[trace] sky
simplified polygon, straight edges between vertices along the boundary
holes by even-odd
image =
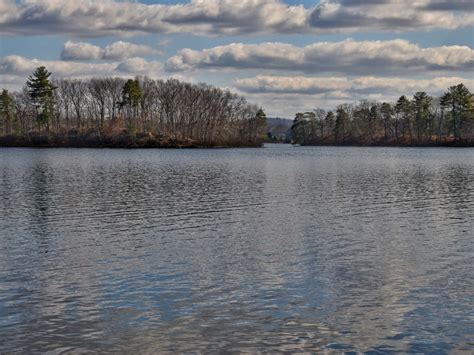
[[[161,79],[175,78],[191,82],[205,82],[243,95],[250,101],[263,107],[267,115],[292,118],[296,112],[312,110],[319,107],[329,109],[343,103],[356,102],[363,99],[394,102],[401,94],[412,95],[419,90],[439,96],[450,86],[462,82],[474,92],[474,1],[470,0],[163,0],[0,0],[0,88],[20,90],[29,74],[40,65],[46,66],[56,78],[86,78],[94,76],[133,77],[137,75]]]

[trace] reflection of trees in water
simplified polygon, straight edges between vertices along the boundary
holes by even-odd
[[[301,168],[296,181],[292,181],[291,186],[298,186],[294,198],[297,202],[290,201],[284,206],[288,211],[292,206],[299,212],[292,217],[296,229],[292,239],[304,238],[304,245],[313,259],[312,270],[317,270],[318,277],[309,272],[304,284],[311,285],[311,277],[329,281],[322,284],[330,286],[309,291],[319,301],[324,300],[322,293],[332,298],[328,305],[333,307],[326,316],[320,311],[324,324],[335,325],[344,334],[336,340],[348,344],[358,344],[361,351],[377,348],[383,338],[384,343],[407,351],[410,341],[399,341],[422,324],[415,315],[420,311],[416,301],[416,293],[425,288],[430,292],[432,278],[425,276],[431,271],[437,273],[440,255],[450,249],[449,241],[440,241],[435,230],[449,228],[449,216],[436,213],[441,206],[446,206],[448,215],[453,213],[447,205],[457,192],[464,196],[455,203],[465,200],[469,203],[468,183],[463,175],[456,176],[463,187],[449,196],[443,192],[452,184],[444,169],[441,174],[416,168],[402,169],[396,164],[377,171],[368,163],[360,162],[361,166],[350,171],[331,168],[329,175],[327,165]],[[458,219],[469,222],[469,212],[464,211]],[[444,235],[455,237],[462,228],[457,228]],[[455,320],[450,319],[445,324],[455,324]],[[428,312],[437,312],[432,308],[428,307]],[[426,245],[427,240],[435,246]],[[296,208],[297,203],[304,207]]]
[[[470,247],[468,235],[472,212],[472,187],[470,167],[420,159],[361,159],[343,149],[338,159],[327,158],[325,149],[301,148],[296,156],[291,153],[214,151],[132,151],[101,151],[97,153],[51,153],[42,161],[32,162],[20,180],[29,182],[20,199],[32,201],[20,233],[28,245],[13,244],[12,248],[25,256],[9,259],[18,271],[20,290],[10,290],[0,283],[1,291],[19,299],[13,311],[24,317],[19,336],[13,334],[14,326],[6,333],[11,345],[20,338],[38,351],[70,346],[105,349],[101,339],[107,339],[114,349],[128,351],[148,349],[189,350],[237,349],[318,350],[328,346],[336,350],[387,350],[386,345],[396,350],[425,349],[415,342],[432,341],[437,327],[452,327],[463,322],[460,310],[469,308],[466,293],[470,285],[465,279]],[[17,177],[2,170],[2,188],[14,184]],[[45,239],[48,253],[38,253],[43,245],[25,231],[41,234]],[[437,335],[448,350],[458,334]],[[44,226],[34,232],[33,226],[42,222]],[[8,214],[10,223],[15,215]]]

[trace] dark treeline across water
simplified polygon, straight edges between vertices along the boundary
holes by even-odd
[[[50,80],[51,73],[44,67],[39,67],[28,79],[22,91],[13,93],[3,90],[0,99],[0,146],[60,146],[83,147],[201,147],[224,146],[260,146],[265,133],[265,114],[260,108],[247,102],[245,98],[227,91],[204,84],[193,84],[181,82],[177,80],[153,80],[144,76],[129,80],[113,77],[106,78]]]
[[[13,93],[3,90],[0,96],[0,146],[89,147],[252,147],[260,146],[264,140],[275,141],[271,133],[271,122],[267,125],[264,110],[247,102],[245,98],[227,91],[204,84],[191,84],[172,79],[166,81],[140,77],[128,79],[110,77],[106,78],[50,80],[51,73],[44,67],[39,67],[28,79],[22,91]],[[342,104],[333,111],[318,109],[311,112],[297,113],[290,131],[292,135],[279,138],[303,145],[359,145],[426,146],[444,145],[455,146],[474,146],[474,96],[462,83],[449,88],[441,98],[432,97],[423,92],[417,92],[411,99],[404,95],[395,103],[363,101],[358,104]]]
[[[462,84],[448,88],[447,92],[441,97],[432,97],[423,92],[417,92],[411,99],[404,95],[400,97],[396,103],[362,101],[358,105],[348,104],[339,105],[334,112],[316,108],[313,112],[297,113],[291,128],[293,142],[303,145],[378,145],[401,146],[430,146],[441,145],[464,146],[474,146],[474,95]]]

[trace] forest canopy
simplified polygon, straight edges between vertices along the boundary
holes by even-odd
[[[393,145],[397,146],[414,145],[474,145],[474,96],[463,83],[449,87],[442,97],[433,97],[424,92],[417,92],[412,98],[402,95],[395,103],[363,101],[358,104],[344,104],[339,106],[334,110],[316,109],[310,112],[297,113],[291,128],[293,142],[302,145],[323,145],[327,144],[342,145]]]
[[[12,93],[4,88],[0,95],[0,145],[15,146],[179,147],[244,146],[260,146],[264,140],[271,136],[263,109],[250,103],[242,96],[204,84],[191,84],[174,79],[156,80],[145,77],[130,79],[115,77],[80,79],[52,79],[52,74],[43,66],[37,68],[27,79],[22,91]],[[422,145],[474,145],[474,96],[463,83],[451,87],[440,97],[433,97],[424,92],[418,92],[411,98],[403,94],[395,103],[365,101],[355,104],[341,104],[334,110],[317,109],[296,114],[289,135],[294,143],[304,145],[390,145],[399,146]]]
[[[0,96],[0,131],[3,135],[0,140],[3,145],[62,146],[166,146],[260,146],[265,135],[266,117],[262,109],[247,102],[245,98],[230,92],[204,84],[190,84],[173,79],[167,80],[155,80],[145,77],[126,79],[114,77],[83,79],[52,79],[52,74],[44,67],[39,67],[28,78],[22,91],[11,93],[4,89]]]

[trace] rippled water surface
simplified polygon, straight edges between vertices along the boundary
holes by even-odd
[[[269,146],[263,149],[182,150],[0,149],[0,352],[122,351],[258,351],[289,350],[441,352],[474,351],[474,283],[473,279],[474,149],[348,148]]]

